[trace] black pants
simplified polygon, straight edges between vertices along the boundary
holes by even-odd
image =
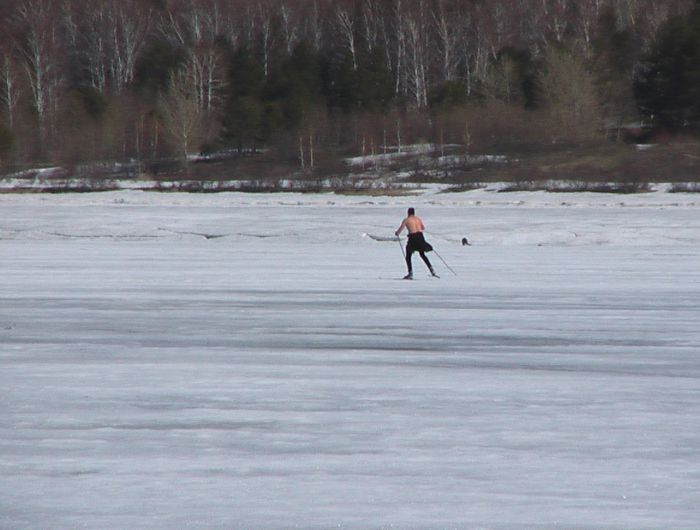
[[[425,253],[433,250],[431,245],[425,241],[422,231],[413,234],[409,234],[406,249],[406,262],[409,273],[412,273],[412,255],[414,252],[418,252],[421,258],[429,269],[432,271],[432,265]]]

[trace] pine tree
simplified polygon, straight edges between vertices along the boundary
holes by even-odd
[[[327,58],[324,65],[323,88],[330,107],[339,108],[347,112],[384,110],[389,107],[394,97],[394,89],[392,75],[387,69],[383,56],[385,52],[381,48],[377,48],[360,54],[360,59],[356,65],[347,51],[338,49]]]
[[[594,57],[593,64],[598,92],[606,128],[619,134],[625,122],[637,117],[633,93],[633,71],[637,56],[636,48],[630,31],[618,27],[617,14],[612,5],[604,9],[599,17],[596,37],[594,41]]]
[[[491,64],[489,70],[482,83],[481,92],[484,97],[501,101],[509,105],[520,105],[526,108],[533,108],[537,102],[536,79],[536,70],[530,53],[526,50],[517,50],[513,48],[504,48],[499,52],[497,57]]]
[[[258,142],[263,137],[263,105],[261,99],[261,94],[264,83],[264,77],[261,66],[249,48],[241,47],[232,54],[230,60],[230,71],[228,87],[222,120],[222,139],[225,143],[232,144],[241,152],[247,145],[254,151]]]
[[[647,58],[636,81],[636,96],[642,111],[653,119],[658,126],[673,130],[688,129],[700,132],[700,1],[696,1],[696,5],[687,17],[673,17],[660,29],[656,45]]]
[[[0,166],[4,162],[4,158],[11,150],[14,144],[14,137],[10,129],[6,128],[4,125],[0,124]]]

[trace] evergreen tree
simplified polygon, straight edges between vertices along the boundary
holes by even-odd
[[[644,63],[636,82],[636,94],[639,105],[643,112],[653,118],[659,126],[675,130],[686,128],[700,132],[700,1],[695,6],[687,17],[673,17],[660,29],[656,44]]]
[[[4,158],[11,150],[14,144],[15,139],[10,129],[5,127],[4,125],[0,124],[0,166],[4,160]]]
[[[594,54],[593,63],[601,108],[608,129],[615,128],[619,131],[624,122],[636,116],[636,110],[634,106],[633,85],[633,71],[637,58],[637,49],[629,30],[619,29],[617,21],[617,13],[612,5],[604,9],[599,18],[596,37],[594,41]]]
[[[253,52],[249,47],[244,46],[239,48],[231,53],[230,64],[229,96],[233,97],[248,96],[259,96],[265,81],[262,65]]]
[[[143,54],[136,65],[135,76],[135,84],[138,89],[155,94],[167,89],[172,79],[175,72],[179,70],[184,63],[185,59],[185,54],[183,50],[164,41],[155,41]]]
[[[264,75],[261,63],[248,48],[242,48],[233,53],[231,63],[230,87],[223,119],[223,141],[234,143],[240,149],[247,144],[254,146],[257,142],[265,141],[280,132],[291,130],[299,126],[308,108],[319,103],[320,97],[320,70],[318,54],[315,49],[302,41],[294,49],[289,57],[270,63],[267,79]]]
[[[504,48],[498,54],[496,60],[492,62],[488,73],[482,83],[481,92],[484,97],[502,101],[507,104],[519,104],[526,108],[533,108],[537,102],[537,74],[534,62],[529,51],[525,50],[517,50],[513,48]]]
[[[394,97],[394,91],[392,75],[387,69],[383,50],[376,48],[371,52],[363,53],[358,63],[354,64],[352,56],[345,50],[335,50],[325,61],[323,71],[323,89],[330,107],[337,108],[347,112],[386,110],[390,105]]]
[[[283,121],[280,125],[288,129],[296,128],[301,122],[307,110],[320,102],[320,69],[319,58],[316,50],[306,43],[301,41],[294,49],[290,57],[283,62],[277,72],[272,76],[265,91],[265,98],[267,103],[278,106],[281,111]]]
[[[108,99],[105,94],[93,87],[87,86],[82,86],[75,89],[74,90],[80,101],[86,113],[91,117],[95,119],[101,118],[105,113],[109,105]]]
[[[228,88],[222,119],[222,139],[224,143],[233,144],[240,151],[247,145],[254,151],[258,142],[263,138],[263,105],[261,99],[261,94],[264,83],[264,77],[260,63],[256,60],[252,51],[246,47],[241,47],[230,55],[230,70]]]
[[[330,107],[341,109],[346,112],[352,110],[357,107],[356,93],[352,86],[355,74],[351,55],[345,50],[333,50],[331,53],[327,54],[323,61],[322,69],[323,89]]]
[[[356,98],[359,107],[364,110],[386,110],[390,105],[394,97],[394,89],[392,76],[386,66],[386,62],[384,59],[385,52],[381,49],[377,47],[361,62],[361,66],[358,68],[356,78]]]
[[[467,103],[468,97],[466,87],[462,82],[456,81],[446,81],[432,88],[429,95],[429,103],[432,108],[446,108],[463,106]]]
[[[260,101],[256,98],[252,96],[238,96],[229,101],[226,106],[223,121],[222,136],[225,142],[233,145],[241,152],[247,144],[254,152],[258,141],[262,139],[262,107]]]

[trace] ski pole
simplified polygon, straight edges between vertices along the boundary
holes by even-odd
[[[400,247],[400,248],[405,261],[406,258],[406,256],[402,243],[401,238],[400,236],[396,236],[396,239]]]
[[[433,251],[448,269],[456,276],[457,276],[457,274],[447,263],[437,251],[433,248]]]

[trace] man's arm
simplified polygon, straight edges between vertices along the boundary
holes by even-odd
[[[401,224],[399,228],[395,231],[395,235],[398,236],[405,227],[406,225],[406,219],[404,219]]]

